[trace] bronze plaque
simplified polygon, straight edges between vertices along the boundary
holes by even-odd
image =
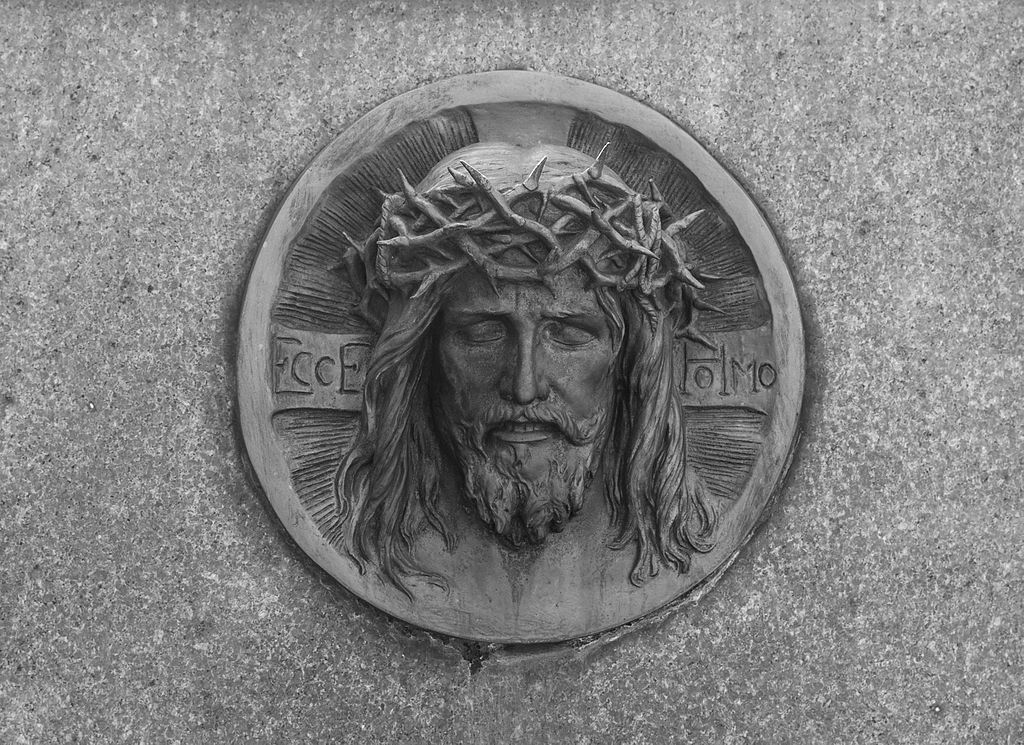
[[[251,274],[241,319],[238,373],[240,415],[245,444],[259,482],[287,530],[310,557],[357,596],[412,624],[465,639],[506,643],[552,642],[591,635],[634,620],[708,585],[737,555],[781,481],[795,445],[804,374],[803,337],[796,295],[776,239],[760,211],[736,180],[686,132],[661,115],[620,94],[588,83],[543,74],[505,71],[454,78],[401,95],[368,113],[321,152],[293,186],[270,227]]]

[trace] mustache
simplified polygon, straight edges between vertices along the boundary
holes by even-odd
[[[565,439],[574,447],[593,443],[599,435],[605,412],[597,412],[593,417],[582,419],[577,417],[560,405],[549,402],[536,402],[523,406],[517,406],[510,403],[502,402],[489,406],[470,422],[464,422],[463,425],[474,432],[476,442],[482,443],[484,436],[495,427],[512,423],[521,423],[548,426],[558,430]]]

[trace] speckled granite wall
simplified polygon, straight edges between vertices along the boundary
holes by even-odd
[[[1023,309],[1024,305],[1024,5],[1012,2],[918,4],[785,2],[726,7],[640,0],[635,3],[514,3],[497,12],[487,3],[373,3],[199,7],[3,3],[0,37],[0,742],[791,742],[1018,743],[1024,739]],[[280,534],[246,482],[233,433],[233,328],[244,277],[274,207],[305,162],[355,117],[400,92],[453,74],[510,67],[557,72],[610,86],[652,105],[683,124],[749,186],[782,238],[805,307],[810,370],[805,434],[788,488],[765,526],[710,596],[659,624],[588,652],[526,662],[466,661],[456,649],[390,622],[318,574]]]

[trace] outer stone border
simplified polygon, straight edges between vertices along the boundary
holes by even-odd
[[[258,480],[282,523],[304,551],[349,590],[393,616],[440,633],[483,642],[551,642],[592,634],[632,621],[707,585],[728,565],[751,534],[787,469],[795,443],[803,391],[804,363],[803,333],[795,290],[776,238],[762,213],[737,180],[692,137],[665,116],[617,92],[582,81],[533,72],[499,71],[451,78],[405,93],[371,110],[322,150],[295,182],[270,225],[250,276],[240,320],[237,372],[240,420],[244,442]],[[407,124],[455,107],[493,106],[526,101],[592,112],[605,120],[631,127],[688,168],[730,217],[752,253],[772,310],[772,337],[777,373],[776,403],[764,437],[764,455],[758,459],[748,485],[736,506],[737,517],[723,526],[718,547],[695,562],[694,578],[676,595],[637,614],[594,628],[575,629],[571,634],[539,635],[535,638],[504,635],[491,628],[478,631],[464,621],[445,619],[443,611],[422,614],[415,605],[392,603],[371,592],[352,564],[325,540],[310,519],[291,482],[289,464],[268,423],[274,411],[269,377],[271,309],[288,250],[335,176]]]

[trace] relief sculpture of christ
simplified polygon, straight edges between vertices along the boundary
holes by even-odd
[[[563,529],[583,507],[596,479],[616,533],[611,546],[636,553],[630,580],[639,585],[663,567],[684,573],[693,554],[713,548],[716,514],[686,467],[682,404],[674,381],[673,348],[677,336],[697,334],[688,327],[703,278],[688,267],[685,232],[697,215],[672,216],[652,181],[644,194],[630,189],[604,162],[567,147],[522,148],[482,142],[451,154],[415,186],[403,178],[403,191],[385,197],[377,230],[349,247],[344,262],[353,282],[363,287],[361,311],[380,333],[367,366],[361,424],[354,447],[338,466],[335,482],[337,509],[349,528],[351,555],[408,593],[408,577],[421,575],[441,584],[448,579],[425,570],[414,554],[415,537],[425,528],[438,532],[450,547],[459,541],[439,504],[448,492],[444,471],[457,474],[456,493],[494,537],[513,549],[540,544]]]
[[[319,567],[360,598],[404,622],[459,638],[507,645],[556,642],[602,633],[701,594],[727,569],[775,496],[794,452],[803,387],[803,336],[797,299],[780,246],[762,212],[737,180],[691,136],[660,114],[620,94],[588,83],[538,73],[502,71],[440,81],[383,103],[332,141],[300,176],[272,222],[251,277],[239,328],[239,418],[254,471],[283,526]]]

